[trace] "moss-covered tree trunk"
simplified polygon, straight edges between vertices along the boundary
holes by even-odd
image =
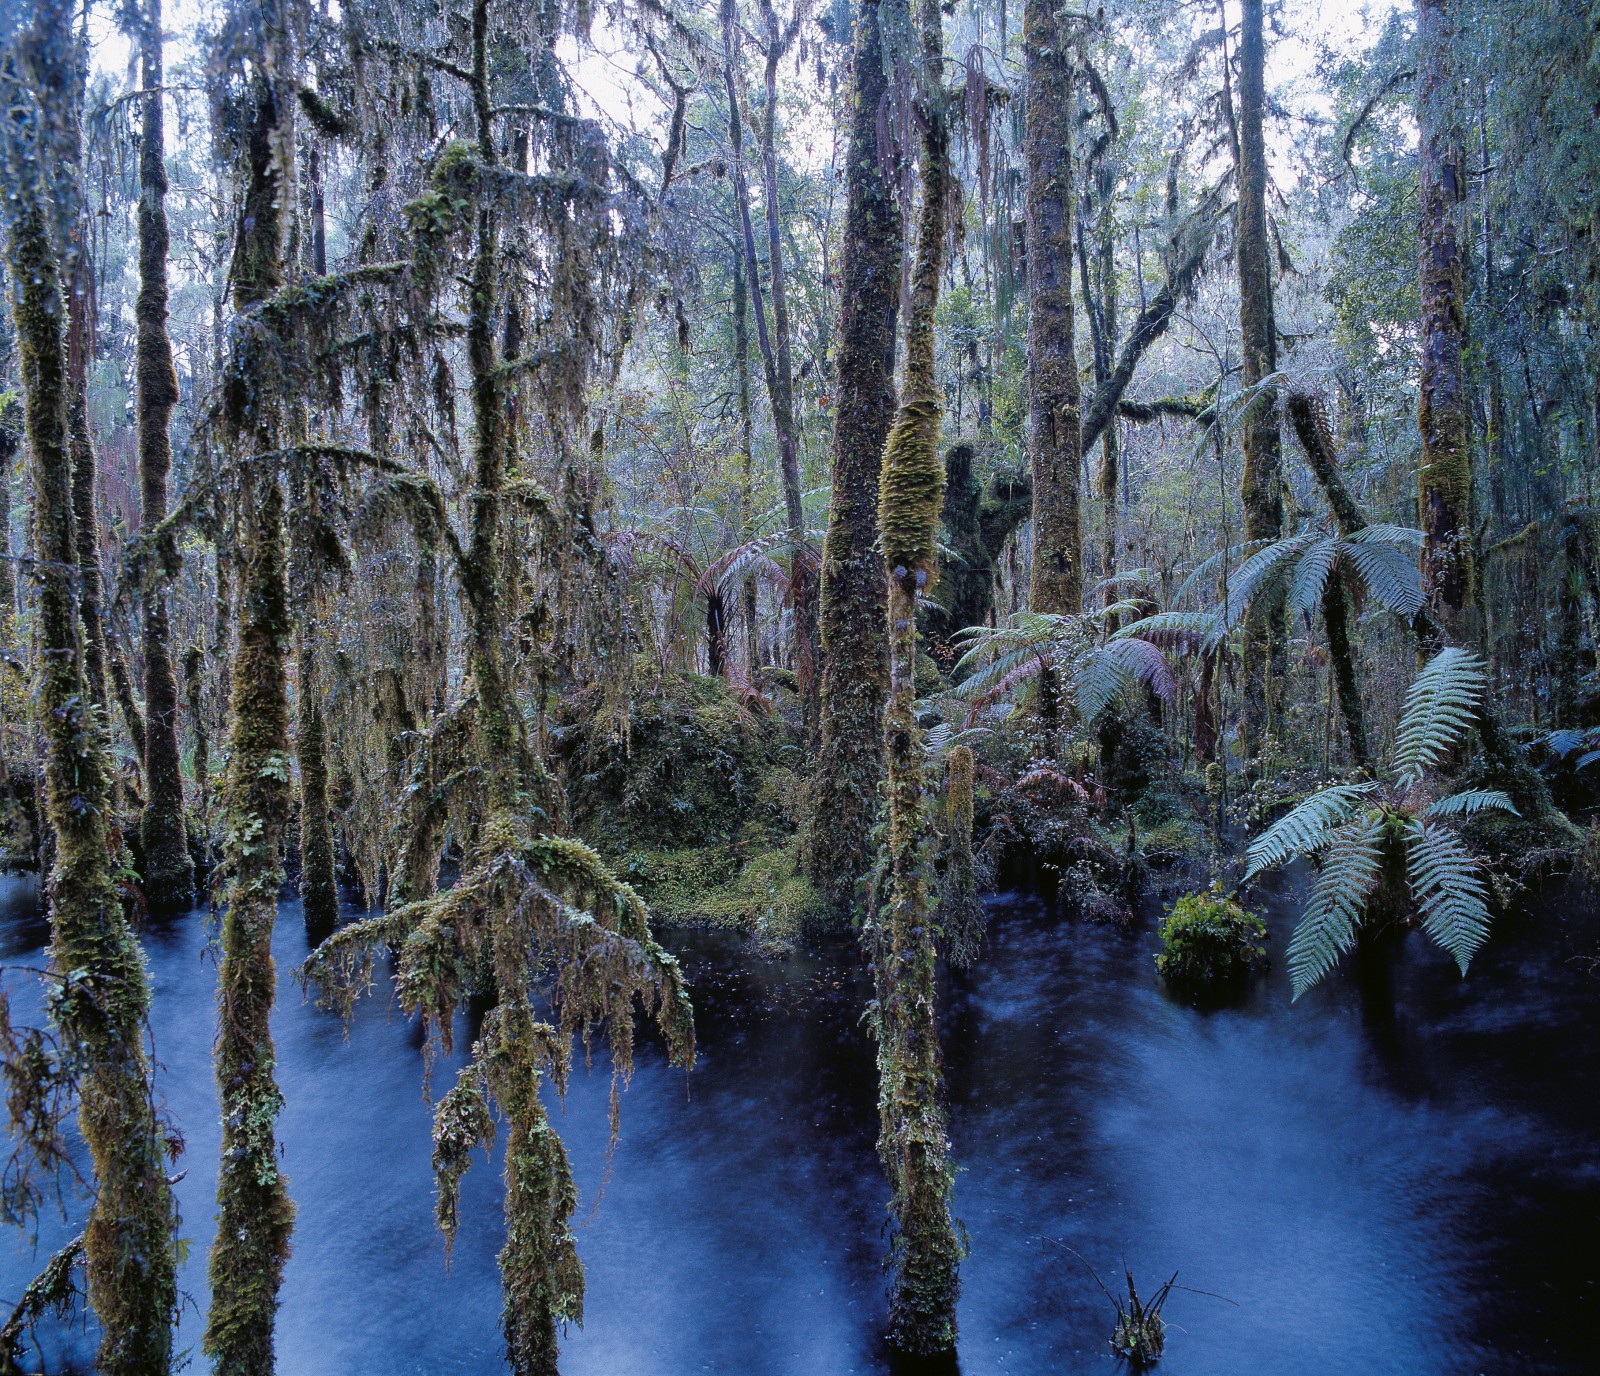
[[[203,1342],[219,1376],[272,1376],[275,1316],[294,1213],[278,1157],[276,1122],[281,1107],[270,1022],[277,979],[271,945],[282,875],[281,850],[291,797],[287,657],[290,635],[282,490],[276,462],[248,460],[277,450],[282,404],[271,346],[257,331],[243,331],[224,375],[224,418],[231,459],[238,464],[234,487],[238,536],[232,554],[237,600],[237,630],[229,699],[229,756],[224,783],[224,860],[228,879],[221,933],[216,1070],[221,1098],[222,1138],[216,1237],[210,1255],[211,1302]],[[252,63],[238,143],[243,187],[231,274],[235,312],[248,314],[278,288],[282,279],[285,215],[292,197],[293,93],[289,17],[276,0],[251,0],[245,18],[264,58]]]
[[[329,817],[329,789],[326,736],[318,660],[310,629],[302,624],[297,631],[296,651],[298,687],[295,741],[300,782],[299,817],[301,869],[300,890],[305,928],[313,939],[320,939],[336,927],[339,913],[335,856]]]
[[[1034,533],[1030,586],[1031,608],[1038,613],[1073,614],[1081,612],[1083,587],[1080,476],[1082,457],[1080,391],[1074,336],[1071,205],[1074,192],[1072,166],[1073,67],[1057,7],[1045,0],[1026,0],[1022,31],[1027,75],[1024,141],[1026,167],[1025,230],[1028,305],[1027,388]]]
[[[880,496],[880,528],[888,575],[889,696],[884,731],[888,774],[890,895],[873,931],[880,1116],[879,1150],[891,1188],[890,1341],[911,1353],[940,1353],[954,1347],[961,1247],[951,1214],[952,1177],[936,1010],[935,902],[931,891],[930,810],[925,788],[921,731],[915,718],[916,596],[930,587],[936,571],[936,529],[945,478],[939,450],[942,408],[934,370],[934,321],[942,272],[949,181],[948,110],[941,72],[942,38],[938,0],[919,0],[917,23],[921,49],[922,197],[906,334],[907,357],[900,405],[884,451]]]
[[[102,729],[110,731],[111,692],[107,668],[98,508],[98,463],[88,423],[87,388],[88,361],[93,348],[88,294],[91,289],[91,274],[81,249],[68,257],[72,265],[68,278],[68,335],[69,445],[72,463],[73,526],[85,681],[92,698],[102,712]]]
[[[138,210],[139,290],[136,302],[136,395],[142,531],[152,530],[166,517],[171,464],[170,417],[179,395],[167,324],[169,235],[165,204],[167,181],[164,159],[162,0],[145,0],[138,33],[143,101],[139,168],[140,196]],[[144,854],[144,888],[147,901],[156,908],[180,905],[193,897],[194,871],[187,838],[177,725],[178,689],[173,659],[166,588],[155,584],[143,592],[143,626],[145,731],[143,755],[146,797],[140,825]]]
[[[820,747],[813,778],[805,846],[807,868],[835,924],[845,926],[853,909],[856,881],[869,868],[882,758],[882,710],[887,687],[886,598],[877,540],[876,492],[885,442],[894,413],[894,355],[903,231],[894,188],[878,157],[878,115],[888,88],[878,0],[865,0],[857,11],[852,54],[852,94],[845,236],[842,249],[837,392],[832,450],[833,481],[820,587],[823,656]]]
[[[48,887],[52,964],[59,977],[50,1008],[78,1085],[80,1125],[92,1164],[93,1196],[85,1236],[88,1296],[102,1331],[96,1367],[109,1376],[159,1376],[170,1369],[176,1295],[173,1235],[176,1219],[165,1167],[166,1143],[154,1111],[145,1040],[150,993],[143,956],[129,927],[112,877],[109,826],[111,785],[102,734],[83,670],[74,504],[68,366],[60,253],[44,187],[48,120],[77,116],[68,88],[71,48],[69,5],[43,4],[31,34],[31,60],[25,68],[14,53],[0,55],[0,90],[9,111],[2,139],[9,176],[7,241],[33,488],[38,618],[37,724],[45,747],[44,804],[56,841]],[[52,168],[59,183],[69,187],[76,168]]]
[[[1283,486],[1276,388],[1267,381],[1277,370],[1276,339],[1266,209],[1266,188],[1263,0],[1242,0],[1238,117],[1239,181],[1236,227],[1242,356],[1241,387],[1250,394],[1241,428],[1244,457],[1240,491],[1246,541],[1278,539],[1284,532]],[[1242,704],[1245,754],[1258,753],[1275,717],[1274,700],[1282,691],[1286,639],[1281,594],[1261,599],[1245,629]]]
[[[1456,221],[1466,190],[1460,142],[1454,127],[1454,35],[1450,0],[1419,0],[1417,105],[1420,177],[1419,272],[1421,327],[1418,414],[1421,448],[1418,481],[1419,520],[1425,536],[1420,568],[1434,618],[1455,638],[1471,637],[1476,577],[1471,525],[1473,495],[1469,427],[1469,398],[1464,369],[1466,327],[1464,268]]]
[[[745,286],[742,251],[736,250],[733,256],[733,314],[738,414],[739,419],[740,501],[741,518],[747,530],[755,508],[752,398],[749,359],[748,302]],[[753,680],[759,665],[758,587],[752,574],[741,581],[740,604],[743,613],[747,678]]]

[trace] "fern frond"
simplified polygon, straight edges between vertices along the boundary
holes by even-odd
[[[1348,822],[1376,786],[1367,784],[1329,786],[1305,799],[1251,843],[1247,851],[1244,879],[1248,880],[1264,870],[1284,863],[1297,856],[1313,854],[1327,846],[1336,829]]]
[[[1395,763],[1402,786],[1417,781],[1427,769],[1437,766],[1461,740],[1471,726],[1484,690],[1484,666],[1474,653],[1456,646],[1443,649],[1420,671],[1407,694],[1396,736]]]
[[[1073,686],[1080,719],[1087,725],[1092,725],[1118,697],[1133,686],[1134,676],[1124,661],[1112,652],[1112,645],[1101,649],[1094,649],[1081,656],[1072,666]],[[1114,642],[1119,646],[1141,642]]]
[[[1289,596],[1289,607],[1296,616],[1311,618],[1317,614],[1329,579],[1337,562],[1340,548],[1338,540],[1330,537],[1317,541],[1308,548],[1295,566]]]
[[[1355,941],[1368,900],[1377,882],[1383,859],[1384,817],[1375,812],[1333,831],[1328,838],[1327,852],[1319,878],[1288,948],[1288,966],[1296,999],[1324,976]]]
[[[1245,542],[1232,546],[1207,558],[1192,571],[1180,586],[1172,601],[1172,605],[1179,606],[1195,588],[1204,588],[1203,598],[1210,601],[1211,586],[1220,576],[1225,562],[1231,569],[1274,542],[1264,539]]]
[[[1177,704],[1179,693],[1178,682],[1165,656],[1155,644],[1141,638],[1127,638],[1110,640],[1101,652],[1117,660],[1126,671],[1171,707]]]
[[[1218,625],[1218,619],[1213,612],[1179,612],[1156,613],[1122,627],[1111,636],[1112,641],[1135,638],[1166,648],[1192,648],[1206,641]]]
[[[1421,815],[1426,818],[1462,817],[1475,815],[1488,810],[1500,810],[1520,815],[1508,795],[1498,790],[1464,790],[1434,802],[1424,809]]]
[[[1416,558],[1391,544],[1349,539],[1340,542],[1341,557],[1358,575],[1368,594],[1386,609],[1398,616],[1408,619],[1421,609],[1424,600]]]
[[[1413,897],[1421,913],[1423,930],[1455,958],[1464,975],[1471,958],[1487,939],[1489,924],[1486,888],[1476,860],[1456,832],[1422,821],[1411,821],[1406,828],[1407,869]]]
[[[1273,542],[1249,557],[1230,577],[1223,614],[1228,626],[1237,625],[1247,608],[1268,588],[1281,579],[1318,537],[1311,534],[1301,534]]]
[[[1416,528],[1390,524],[1371,524],[1345,538],[1348,543],[1389,545],[1415,553],[1422,549],[1424,542],[1424,533]]]

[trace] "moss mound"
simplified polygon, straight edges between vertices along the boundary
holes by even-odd
[[[1264,921],[1213,887],[1206,891],[1187,895],[1179,899],[1159,927],[1164,949],[1155,958],[1159,974],[1178,985],[1205,988],[1240,984],[1267,962],[1264,942],[1267,932]]]
[[[620,867],[626,878],[647,901],[655,918],[669,924],[729,927],[746,931],[763,947],[781,948],[792,945],[803,929],[820,921],[825,907],[820,893],[798,869],[795,844],[791,842],[749,851],[737,845],[717,845],[691,849],[640,851],[623,856]]]

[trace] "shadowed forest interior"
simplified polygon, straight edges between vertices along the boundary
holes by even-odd
[[[469,1373],[672,1376],[682,1373],[1591,1373],[1600,1369],[1600,903],[1600,0],[535,0],[5,0],[0,6],[0,1157],[0,1372]]]

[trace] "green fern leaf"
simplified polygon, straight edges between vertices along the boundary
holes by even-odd
[[[1459,836],[1447,828],[1413,820],[1406,827],[1408,881],[1422,918],[1423,930],[1454,957],[1465,975],[1471,958],[1487,939],[1489,925],[1486,889],[1477,862]]]
[[[1357,573],[1369,596],[1398,617],[1409,618],[1422,608],[1424,600],[1416,559],[1390,544],[1350,539],[1340,542],[1341,559]]]
[[[1266,869],[1282,864],[1297,856],[1313,854],[1329,845],[1336,830],[1348,822],[1376,786],[1372,784],[1330,786],[1306,798],[1253,842],[1247,850],[1244,878],[1248,880]]]
[[[1425,771],[1440,764],[1470,729],[1484,690],[1484,664],[1470,651],[1452,646],[1439,652],[1419,673],[1408,692],[1396,736],[1395,764],[1402,786],[1419,780]]]
[[[1470,816],[1489,810],[1500,810],[1520,815],[1508,795],[1498,790],[1464,790],[1436,801],[1425,808],[1421,815],[1431,819]]]
[[[1382,863],[1385,825],[1382,814],[1375,811],[1330,833],[1322,871],[1288,948],[1288,966],[1296,999],[1324,976],[1355,941],[1368,899],[1376,885]]]
[[[1317,613],[1339,553],[1339,540],[1327,538],[1316,542],[1308,548],[1295,567],[1289,597],[1290,610],[1296,615],[1309,618]]]
[[[1089,651],[1077,659],[1072,668],[1073,685],[1080,719],[1087,725],[1095,723],[1111,704],[1132,686],[1134,679],[1127,666],[1108,648]],[[1118,646],[1140,642],[1117,642]]]
[[[1317,537],[1307,533],[1274,542],[1249,557],[1230,577],[1223,616],[1229,626],[1237,625],[1247,608],[1267,589],[1279,581]]]

